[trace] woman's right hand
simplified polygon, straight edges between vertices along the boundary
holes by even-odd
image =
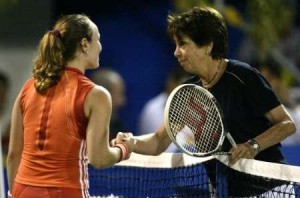
[[[130,132],[118,132],[118,133],[116,137],[116,138],[111,141],[111,145],[113,146],[117,144],[127,144],[125,145],[129,148],[128,149],[129,154],[128,159],[130,155],[133,151],[136,143],[136,139],[133,138],[133,134]]]

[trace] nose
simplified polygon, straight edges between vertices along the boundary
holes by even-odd
[[[174,56],[177,58],[180,54],[180,51],[178,46],[177,45],[174,52]]]
[[[101,44],[100,44],[100,51],[101,53],[103,49],[103,45]]]

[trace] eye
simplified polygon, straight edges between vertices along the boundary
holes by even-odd
[[[178,44],[178,46],[182,47],[183,46],[187,43],[183,41],[179,41]]]

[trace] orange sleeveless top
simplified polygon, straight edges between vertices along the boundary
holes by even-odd
[[[84,101],[87,95],[94,85],[82,72],[74,68],[66,68],[58,84],[50,88],[46,94],[42,95],[36,92],[33,79],[28,80],[25,84],[22,90],[20,104],[23,117],[24,139],[24,144],[22,157],[16,178],[17,182],[24,184],[36,186],[59,187],[65,187],[81,189],[88,189],[88,181],[86,145],[86,131],[88,120],[84,114]]]

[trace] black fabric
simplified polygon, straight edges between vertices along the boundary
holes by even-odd
[[[233,137],[236,143],[243,143],[268,129],[272,124],[268,121],[264,115],[267,112],[280,105],[281,105],[281,102],[272,90],[270,85],[258,71],[254,68],[245,63],[235,60],[229,60],[226,70],[219,81],[209,90],[215,97],[220,105],[224,116],[224,120],[227,129]],[[272,162],[286,163],[285,159],[280,150],[281,145],[277,144],[260,152],[254,159],[265,161]],[[193,76],[184,83],[190,83],[202,86],[200,79],[197,76]],[[232,147],[226,138],[223,145],[223,151],[227,151]]]

